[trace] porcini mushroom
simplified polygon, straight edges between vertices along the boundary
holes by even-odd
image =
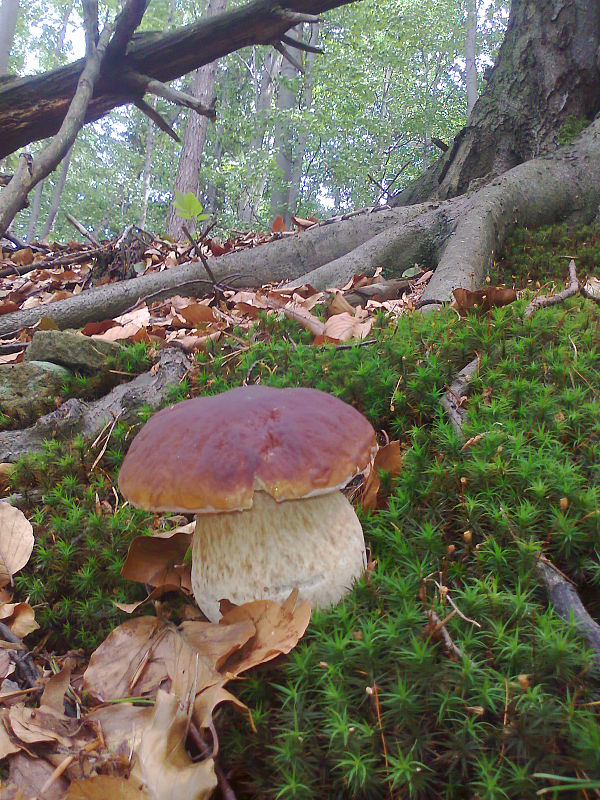
[[[121,468],[118,488],[134,506],[154,511],[197,514],[192,546],[192,588],[198,605],[211,621],[220,619],[219,600],[225,598],[237,604],[260,598],[282,600],[297,586],[301,599],[308,599],[314,607],[326,607],[340,600],[365,569],[365,549],[361,525],[350,503],[340,491],[350,479],[369,465],[377,449],[375,433],[367,419],[351,406],[330,395],[313,389],[279,389],[261,386],[240,387],[222,394],[185,401],[155,414],[134,439]]]

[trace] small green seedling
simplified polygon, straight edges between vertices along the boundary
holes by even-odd
[[[188,220],[192,219],[198,222],[208,219],[211,215],[203,213],[203,206],[193,192],[189,192],[185,194],[175,189],[175,200],[172,204],[181,218]]]

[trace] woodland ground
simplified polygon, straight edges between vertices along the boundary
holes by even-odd
[[[309,385],[336,395],[359,408],[378,429],[403,445],[403,469],[396,478],[383,474],[384,499],[379,510],[361,517],[371,558],[368,574],[345,601],[332,610],[315,614],[304,639],[290,655],[251,674],[233,689],[251,708],[252,720],[230,709],[220,715],[221,762],[240,798],[530,798],[546,788],[550,797],[593,797],[600,786],[600,672],[596,658],[573,629],[550,610],[534,571],[540,550],[576,582],[591,614],[600,615],[600,307],[579,296],[527,318],[522,315],[531,293],[564,286],[570,256],[576,258],[579,276],[599,273],[600,229],[559,226],[534,233],[519,230],[508,244],[490,279],[529,290],[514,304],[460,319],[452,308],[427,315],[412,312],[391,325],[385,315],[378,318],[371,346],[311,347],[309,334],[288,320],[259,319],[257,341],[234,359],[222,357],[219,343],[197,356],[193,375],[173,390],[170,399],[221,392],[246,380],[280,386]],[[153,516],[115,503],[116,474],[134,431],[117,424],[102,462],[88,477],[92,459],[87,442],[76,440],[66,447],[50,442],[42,454],[19,461],[11,475],[11,490],[26,493],[26,511],[37,534],[31,563],[15,580],[20,595],[29,596],[49,648],[92,650],[123,617],[111,601],[142,599],[144,589],[126,583],[119,574],[130,540],[156,526]],[[466,450],[439,405],[454,375],[477,354],[482,362],[469,399],[465,435],[479,438]],[[458,607],[445,626],[457,650],[451,651],[428,620],[432,609],[442,621]],[[144,348],[129,349],[129,371],[148,367]]]

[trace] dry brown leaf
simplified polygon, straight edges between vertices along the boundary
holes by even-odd
[[[329,317],[344,313],[354,316],[354,308],[350,305],[341,292],[336,292],[333,297],[327,308],[327,313]]]
[[[325,324],[323,334],[330,339],[342,342],[352,339],[362,339],[367,337],[371,331],[374,322],[374,318],[361,318],[345,312],[343,312],[330,317]]]
[[[226,661],[255,635],[256,629],[253,623],[248,618],[238,622],[222,625],[196,620],[183,622],[180,627],[182,633],[190,644],[211,662],[219,670]]]
[[[104,320],[100,322],[89,322],[82,328],[81,333],[87,336],[101,335],[118,324],[113,320]]]
[[[198,303],[192,303],[181,309],[179,313],[189,323],[194,326],[207,323],[215,322],[216,320],[213,310],[211,307]]]
[[[311,613],[310,604],[306,601],[297,605],[298,590],[294,589],[290,595],[281,605],[271,600],[256,600],[237,607],[228,601],[221,601],[221,610],[222,616],[219,625],[229,625],[249,620],[256,627],[256,633],[224,666],[225,670],[235,676],[253,667],[273,659],[292,650],[304,633],[310,620]]]
[[[491,286],[483,290],[472,291],[462,288],[456,288],[453,292],[459,314],[462,316],[471,311],[487,312],[492,308],[506,305],[514,302],[517,298],[517,291],[511,288]]]
[[[114,630],[92,655],[84,677],[84,689],[102,702],[129,696],[152,695],[161,687],[172,685],[170,689],[184,699],[193,685],[196,692],[223,680],[214,665],[189,642],[184,634],[172,625],[151,617],[141,617],[126,622]]]
[[[225,702],[229,702],[241,711],[248,712],[248,707],[241,701],[232,694],[222,684],[210,687],[205,690],[196,697],[194,704],[193,719],[197,726],[200,730],[211,729],[214,741],[216,738],[216,732],[213,721],[213,713],[215,708],[219,705]]]
[[[188,726],[188,720],[175,695],[160,691],[157,696],[154,715],[151,725],[144,732],[141,743],[137,751],[137,759],[131,777],[142,781],[153,800],[207,800],[212,794],[217,785],[213,758],[197,763],[193,762],[185,749],[185,743]]]
[[[5,494],[10,486],[9,478],[11,473],[14,468],[14,464],[7,462],[0,462],[0,493]]]
[[[288,230],[286,226],[283,217],[280,215],[278,215],[274,218],[271,229],[273,233],[283,232]]]
[[[24,248],[17,251],[11,255],[11,261],[15,264],[21,266],[28,266],[33,262],[34,258],[33,251],[29,248]]]
[[[8,723],[16,739],[26,744],[45,742],[55,742],[66,748],[71,746],[75,737],[80,730],[82,724],[80,720],[69,718],[46,707],[42,707],[35,709],[27,707],[20,703],[11,707],[8,712]]]
[[[26,565],[30,557],[34,543],[33,528],[23,513],[7,503],[0,501],[0,588],[6,585],[11,581],[13,574]]]
[[[378,506],[380,483],[379,471],[382,470],[391,473],[392,477],[397,476],[402,471],[403,453],[400,441],[393,441],[379,449],[361,495],[360,504],[364,510],[375,510]]]
[[[123,341],[135,336],[140,331],[141,326],[134,322],[130,322],[123,326],[117,325],[109,329],[102,334],[94,335],[91,338],[109,342]]]
[[[4,721],[7,717],[8,713],[8,709],[0,709],[0,761],[10,755],[18,752],[21,750],[21,746],[15,738],[9,734],[7,727],[5,727]]]
[[[99,723],[101,727],[104,740],[108,749],[112,753],[120,753],[127,754],[137,749],[144,731],[151,723],[154,713],[154,708],[149,706],[135,706],[129,703],[121,703],[95,709],[91,711],[87,718],[92,724]]]
[[[115,317],[114,321],[120,325],[127,326],[134,323],[137,326],[142,327],[149,324],[150,320],[150,313],[148,308],[145,304],[124,314]]]
[[[0,303],[0,316],[7,313],[11,313],[19,309],[19,305],[17,303],[10,301],[7,301]]]
[[[27,800],[31,800],[41,797],[45,800],[64,800],[65,794],[68,788],[68,781],[63,775],[53,781],[49,788],[40,796],[41,790],[54,772],[55,766],[42,758],[34,758],[25,753],[21,752],[11,757],[10,763],[8,783],[14,785],[23,792],[22,797]],[[19,794],[9,796],[19,800]]]
[[[64,714],[64,697],[66,692],[70,685],[70,681],[72,668],[71,660],[67,659],[63,667],[58,673],[53,675],[46,681],[43,693],[40,702],[40,707],[44,707],[49,708],[61,714]]]
[[[65,800],[152,800],[152,795],[144,788],[140,787],[139,782],[134,780],[108,775],[98,775],[85,780],[76,780],[72,782],[65,796]]]
[[[138,537],[132,541],[121,574],[127,579],[147,584],[153,587],[169,586],[175,588],[179,587],[187,593],[191,593],[190,566],[183,563],[187,551],[190,546],[195,523],[191,524],[159,535]]]
[[[21,639],[40,628],[35,619],[34,611],[28,603],[24,601],[18,603],[0,602],[0,620],[9,627],[12,632]]]

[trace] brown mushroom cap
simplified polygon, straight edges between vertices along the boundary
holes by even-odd
[[[161,411],[152,417],[135,438],[122,465],[118,481],[121,492],[134,505],[148,510],[193,513],[225,512],[250,508],[255,490],[263,490],[278,501],[314,496],[338,489],[369,464],[377,448],[374,429],[362,414],[339,399],[314,389],[282,389],[260,386],[235,388],[220,395],[191,399]]]

